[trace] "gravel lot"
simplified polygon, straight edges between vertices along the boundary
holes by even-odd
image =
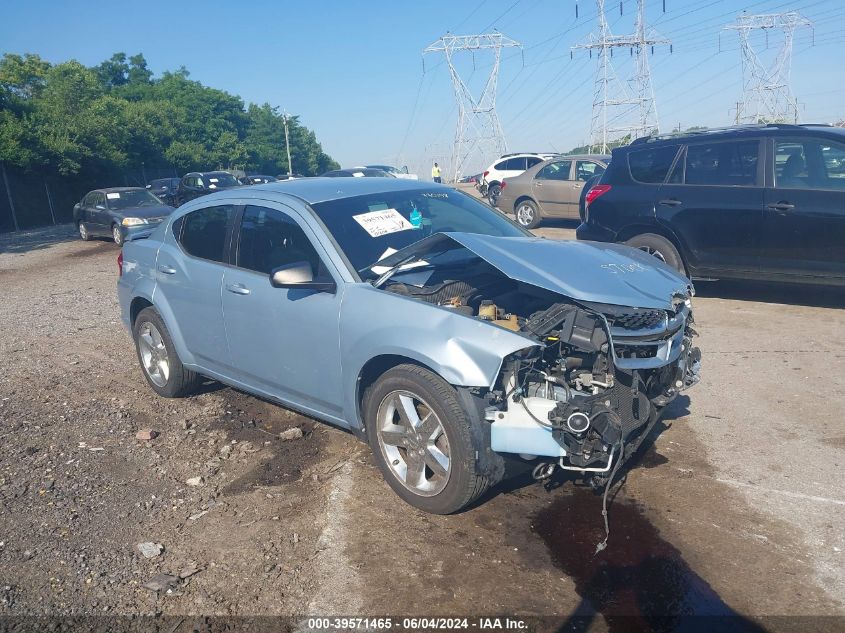
[[[841,617],[812,621],[812,629],[836,631],[845,615],[845,425],[845,302],[840,291],[701,283],[694,303],[704,357],[703,382],[672,406],[611,505],[611,546],[597,557],[592,554],[602,535],[599,499],[571,481],[560,479],[543,488],[516,471],[477,507],[451,518],[424,515],[402,504],[380,478],[365,447],[348,434],[212,382],[199,395],[183,400],[159,400],[142,379],[130,339],[120,323],[115,294],[117,248],[110,243],[75,240],[70,226],[0,237],[0,614],[395,614],[517,613],[556,616],[561,626],[572,613],[583,615],[596,630],[622,630],[614,616],[692,611],[746,616],[769,630],[799,630],[805,623],[773,616],[827,614]],[[537,231],[555,239],[570,239],[574,226],[562,222]],[[142,543],[161,544],[161,552],[147,559],[136,546]],[[144,586],[159,574],[169,574],[159,592]],[[286,441],[279,434],[296,426],[304,436]],[[146,428],[160,433],[152,440],[135,439]]]

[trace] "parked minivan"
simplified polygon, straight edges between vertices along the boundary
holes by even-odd
[[[624,243],[645,250],[693,278],[738,278],[845,285],[845,129],[822,125],[771,125],[743,126],[676,135],[641,138],[626,146],[614,150],[609,168],[586,195],[585,221],[577,228],[577,239]]]

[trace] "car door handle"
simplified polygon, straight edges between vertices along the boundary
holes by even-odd
[[[534,183],[535,186],[540,187],[542,186],[542,182],[536,181]]]
[[[665,206],[676,207],[681,205],[682,201],[673,198],[669,199],[660,200],[659,203],[660,205]]]
[[[158,267],[158,271],[164,274],[171,275],[176,273],[177,272],[175,268],[162,264],[161,263]]]
[[[225,286],[226,290],[232,293],[240,295],[246,295],[250,294],[250,290],[242,284],[238,283],[234,283],[232,284],[226,284]]]
[[[783,213],[789,212],[795,208],[795,205],[787,202],[782,201],[780,202],[767,205],[769,209]]]

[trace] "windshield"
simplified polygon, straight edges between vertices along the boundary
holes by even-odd
[[[120,210],[129,208],[144,207],[154,207],[163,205],[161,200],[147,190],[130,190],[129,191],[113,192],[107,192],[106,195],[109,208],[113,210]]]
[[[505,237],[525,237],[531,235],[501,215],[470,196],[456,191],[445,191],[440,188],[396,191],[341,199],[314,204],[312,208],[325,225],[354,268],[360,272],[383,257],[437,232],[462,232]],[[364,277],[376,276],[371,272],[365,271]]]
[[[207,187],[211,189],[223,187],[230,187],[239,186],[241,183],[232,175],[228,173],[223,172],[219,173],[211,173],[205,174],[203,179]]]

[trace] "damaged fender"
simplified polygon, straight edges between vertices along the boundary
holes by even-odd
[[[498,378],[504,358],[517,351],[538,346],[538,342],[527,336],[458,314],[449,309],[379,290],[368,284],[348,285],[341,308],[340,333],[341,357],[344,363],[343,372],[344,406],[351,428],[362,428],[358,403],[358,380],[365,365],[376,357],[390,355],[401,356],[424,365],[454,386],[491,388]]]

